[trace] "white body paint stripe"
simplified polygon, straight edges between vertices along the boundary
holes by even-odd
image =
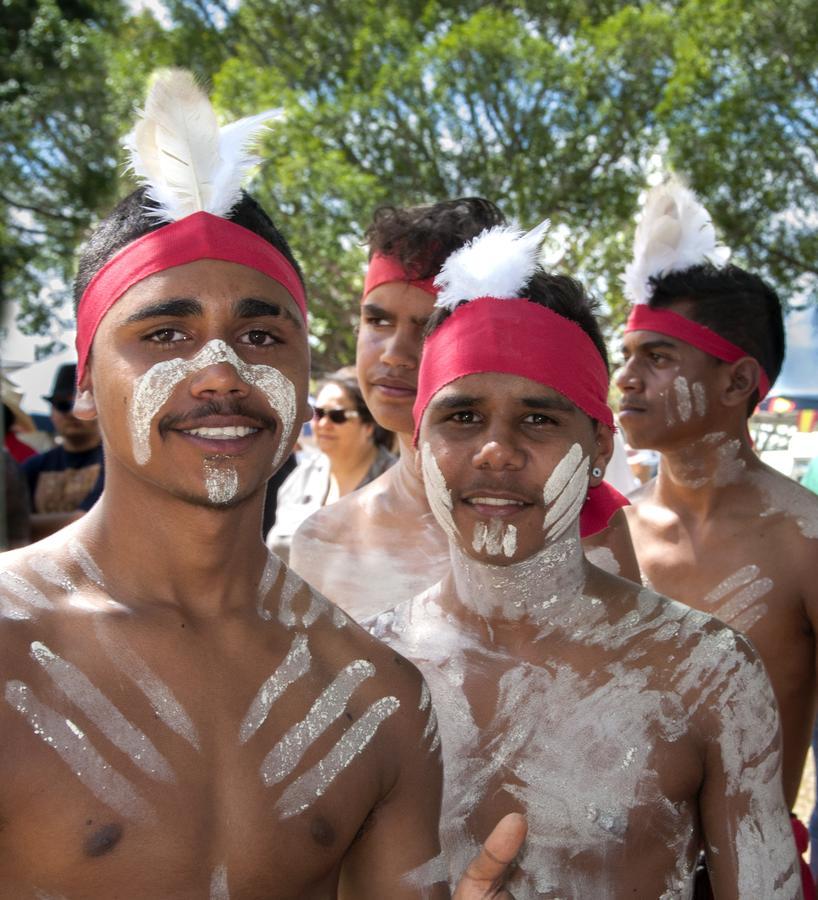
[[[367,679],[375,675],[375,667],[368,661],[358,659],[346,666],[325,689],[315,701],[304,719],[292,726],[266,756],[261,766],[261,778],[267,786],[281,782],[292,773],[309,748],[343,713],[354,691]]]
[[[213,871],[211,879],[209,900],[229,900],[229,891],[227,869],[225,865],[220,865]]]
[[[58,656],[42,643],[32,642],[30,650],[31,657],[39,663],[61,693],[82,711],[113,744],[130,758],[134,765],[150,776],[162,781],[174,782],[175,778],[171,766],[142,731],[128,721],[115,705],[91,683],[87,676],[72,664]]]
[[[39,609],[48,610],[54,609],[52,602],[40,591],[23,578],[14,572],[2,571],[0,575],[0,589],[13,596],[15,600],[20,601],[27,606]]]
[[[265,680],[251,703],[239,730],[240,743],[246,743],[265,721],[273,705],[288,687],[306,674],[312,661],[306,635],[299,634],[294,639],[286,657],[273,674]]]
[[[350,726],[335,746],[321,761],[289,785],[282,794],[277,804],[282,819],[287,819],[302,812],[310,806],[314,800],[321,797],[339,774],[368,746],[381,724],[399,708],[399,702],[396,697],[390,696],[381,699],[372,704],[360,718]]]
[[[281,560],[274,554],[269,552],[257,591],[257,610],[260,617],[265,620],[270,620],[272,617],[272,613],[266,609],[264,605],[283,564]]]
[[[75,538],[69,541],[67,549],[69,554],[72,559],[81,569],[87,578],[93,583],[99,587],[104,589],[105,587],[103,574],[86,548],[80,541]]]
[[[98,639],[109,659],[119,671],[131,680],[147,699],[159,720],[172,731],[184,739],[196,750],[200,750],[199,739],[195,725],[170,689],[148,666],[140,656],[123,642],[115,642],[98,627],[96,631]]]
[[[76,775],[80,782],[94,794],[98,800],[130,820],[153,822],[157,819],[153,808],[139,795],[130,782],[113,769],[104,759],[77,725],[38,700],[26,684],[18,681],[8,681],[5,686],[5,698],[7,703],[26,718],[35,734],[56,752]]]

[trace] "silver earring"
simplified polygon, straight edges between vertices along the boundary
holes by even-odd
[[[591,472],[592,477],[597,478],[601,478],[604,473],[602,469],[598,466],[594,466]]]

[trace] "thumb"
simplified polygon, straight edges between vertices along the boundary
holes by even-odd
[[[472,860],[462,878],[454,895],[454,900],[478,900],[492,894],[501,884],[522,845],[527,833],[527,821],[520,813],[510,813],[500,820],[486,840],[478,856]]]

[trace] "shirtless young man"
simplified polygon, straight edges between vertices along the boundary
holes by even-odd
[[[408,209],[381,208],[367,232],[371,256],[364,289],[357,346],[358,377],[368,407],[379,424],[399,434],[400,460],[369,485],[312,515],[297,531],[292,542],[290,565],[357,620],[376,614],[424,590],[442,577],[449,565],[447,540],[429,509],[423,487],[415,471],[412,408],[415,399],[423,329],[432,312],[437,291],[433,281],[446,257],[485,229],[503,223],[502,214],[492,203],[479,198],[468,198]],[[606,485],[594,493],[600,500],[590,507],[591,535],[584,539],[585,547],[596,550],[599,563],[637,581],[639,572],[624,516],[617,504],[627,502]]]
[[[175,168],[166,181],[146,163],[156,195],[178,199],[171,224],[159,220],[144,187],[123,201],[93,235],[80,261],[78,284],[79,392],[75,414],[100,422],[106,457],[106,486],[101,500],[82,520],[37,545],[3,555],[0,577],[0,735],[0,896],[10,898],[226,900],[230,898],[398,898],[419,896],[402,875],[439,851],[440,762],[430,745],[425,685],[414,667],[374,640],[265,550],[260,531],[266,479],[292,448],[300,422],[307,418],[308,353],[303,282],[286,243],[261,208],[248,195],[200,191],[212,213],[199,211],[174,189],[191,177]],[[173,130],[176,115],[209,131],[195,146],[217,145],[214,168],[198,169],[194,187],[219,185],[230,173],[214,169],[229,155],[206,100],[185,73],[170,73],[156,82],[138,136],[142,161],[167,149],[177,163],[191,149]],[[460,892],[478,898],[502,867],[485,854]],[[501,860],[513,857],[521,826],[516,821],[491,849]]]
[[[632,447],[658,449],[662,455],[658,476],[635,494],[629,518],[642,569],[652,587],[700,610],[707,611],[749,636],[767,668],[780,708],[784,750],[784,790],[790,807],[796,798],[816,710],[816,627],[818,623],[818,497],[761,463],[753,451],[746,420],[779,373],[784,355],[784,331],[779,297],[760,278],[734,266],[719,265],[713,228],[706,213],[683,186],[672,182],[650,195],[637,237],[637,257],[629,273],[629,291],[636,303],[624,339],[625,362],[615,379],[621,391],[621,425]],[[651,234],[664,234],[663,256],[656,261]],[[690,255],[690,232],[703,244],[697,255]],[[666,241],[675,232],[686,256]]]
[[[444,757],[443,870],[455,879],[497,814],[526,808],[529,821],[528,843],[509,888],[518,900],[526,898],[691,898],[698,847],[705,845],[716,898],[800,898],[796,855],[781,785],[780,733],[771,685],[755,652],[742,636],[713,618],[596,568],[585,559],[579,540],[578,516],[589,481],[596,482],[611,447],[612,414],[606,405],[608,374],[603,341],[580,284],[519,262],[520,278],[495,281],[489,261],[499,259],[507,271],[515,254],[506,237],[489,234],[445,264],[441,277],[447,284],[424,346],[415,408],[423,478],[434,515],[450,538],[451,570],[433,589],[366,624],[421,667],[437,711]],[[434,864],[412,873],[417,883],[430,883],[442,874]]]

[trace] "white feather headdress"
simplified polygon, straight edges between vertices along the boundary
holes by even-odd
[[[281,114],[276,110],[270,110],[239,120],[220,129],[210,101],[191,73],[184,70],[170,69],[158,73],[150,89],[139,122],[123,142],[129,156],[130,167],[147,190],[147,196],[160,207],[150,213],[161,221],[172,222],[202,210],[220,216],[227,215],[240,198],[242,182],[248,170],[260,160],[248,151],[248,145],[257,137],[265,122]]]
[[[623,278],[626,296],[636,303],[647,303],[651,295],[650,279],[664,273],[683,270],[708,261],[716,265],[723,265],[730,256],[729,249],[717,243],[716,233],[709,214],[693,193],[676,177],[671,176],[662,184],[651,189],[646,199],[634,239],[634,258],[627,267]]]
[[[483,297],[506,299],[519,297],[539,266],[540,246],[550,223],[546,220],[525,234],[518,226],[496,226],[483,232],[448,257],[434,283],[440,289],[435,306],[454,309],[458,303]]]

